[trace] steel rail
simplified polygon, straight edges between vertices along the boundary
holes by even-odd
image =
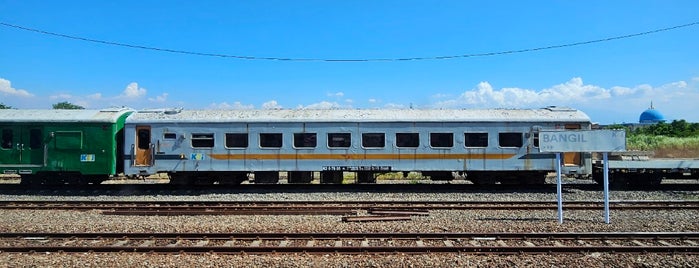
[[[0,209],[61,210],[86,210],[145,211],[149,210],[166,211],[200,211],[205,210],[226,212],[233,214],[237,211],[255,210],[259,211],[266,210],[330,210],[346,211],[355,210],[368,210],[386,208],[397,210],[412,210],[421,209],[444,210],[512,210],[516,209],[539,210],[557,209],[556,201],[508,201],[504,202],[492,201],[418,201],[414,202],[404,201],[336,201],[332,202],[324,201],[230,201],[225,202],[217,201],[25,201],[17,200],[15,201],[0,201]],[[680,200],[664,201],[631,200],[627,201],[610,201],[611,209],[620,209],[634,210],[643,209],[699,209],[699,201],[694,200],[688,201]],[[567,201],[562,204],[566,210],[579,210],[600,209],[604,206],[602,201]]]
[[[573,252],[658,252],[699,254],[699,232],[643,232],[641,233],[6,233],[0,234],[0,252],[142,252],[165,253],[198,252],[227,253],[289,253],[293,252],[318,253],[392,253],[396,252],[413,253],[456,252],[482,254]]]

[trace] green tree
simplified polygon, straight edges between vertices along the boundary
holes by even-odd
[[[57,103],[53,105],[53,109],[85,109],[84,107],[70,103],[66,101],[58,103]]]
[[[12,109],[13,107],[3,104],[5,103],[0,103],[0,109]]]

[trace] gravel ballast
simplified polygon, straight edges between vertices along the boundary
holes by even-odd
[[[0,232],[9,232],[246,232],[286,232],[290,233],[309,232],[427,232],[431,233],[458,232],[698,232],[697,210],[611,210],[611,224],[605,224],[603,210],[594,210],[564,210],[564,223],[559,225],[556,210],[468,210],[464,211],[432,210],[429,216],[414,217],[409,221],[385,222],[341,222],[341,216],[323,215],[287,215],[281,216],[261,215],[183,216],[125,216],[103,215],[98,211],[66,211],[0,210]],[[443,267],[466,266],[516,266],[520,267],[545,266],[638,266],[693,267],[699,260],[695,255],[667,254],[619,254],[597,253],[521,255],[426,254],[410,255],[399,254],[321,255],[291,254],[263,255],[234,255],[194,254],[166,255],[131,253],[112,254],[100,253],[81,254],[51,253],[16,254],[0,253],[0,266],[16,267],[39,266],[128,266],[146,266],[253,267],[271,266],[294,267]],[[201,200],[220,201],[240,201],[263,200],[267,201],[350,200],[386,200],[390,201],[425,200],[461,201],[466,200],[510,201],[557,200],[554,193],[502,193],[498,192],[456,193],[324,193],[279,193],[209,194],[180,196],[150,195],[124,196],[43,196],[21,195],[0,196],[1,200],[34,200],[173,201]],[[614,191],[609,194],[611,200],[670,200],[697,199],[699,193],[690,191],[646,192],[626,191]],[[598,191],[569,190],[564,195],[564,200],[577,201],[601,201],[602,193]]]

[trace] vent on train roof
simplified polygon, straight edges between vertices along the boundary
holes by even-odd
[[[549,106],[544,108],[544,109],[549,110],[555,112],[570,112],[575,111],[577,110],[569,107],[561,106]]]
[[[176,114],[180,113],[183,109],[184,108],[161,108],[159,109],[152,109],[140,110],[136,112],[139,113],[155,113],[172,114]]]

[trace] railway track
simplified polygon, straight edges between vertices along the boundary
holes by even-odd
[[[648,233],[4,233],[0,234],[0,252],[22,253],[41,252],[133,252],[168,253],[219,253],[230,254],[253,253],[257,254],[270,253],[337,253],[346,254],[369,253],[421,253],[454,252],[481,254],[576,252],[631,252],[644,253],[649,252],[682,253],[699,254],[699,233],[694,232],[668,233],[664,232]]]
[[[34,210],[76,210],[80,211],[99,210],[104,214],[117,215],[207,215],[266,214],[270,215],[299,214],[349,215],[361,210],[381,214],[402,214],[425,215],[430,210],[556,210],[558,204],[554,201],[509,201],[505,202],[487,201],[337,201],[333,202],[323,201],[253,201],[249,202],[239,201],[222,202],[218,201],[140,201],[0,201],[0,209],[9,210],[13,209]],[[676,210],[699,209],[699,201],[610,201],[610,208],[616,210]],[[568,201],[563,204],[565,210],[589,210],[602,209],[604,204],[600,201]]]

